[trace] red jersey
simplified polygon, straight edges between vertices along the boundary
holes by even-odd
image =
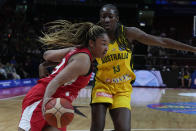
[[[40,131],[44,128],[43,127],[47,125],[47,123],[43,118],[41,109],[42,107],[42,100],[45,93],[45,90],[48,84],[59,72],[65,68],[71,56],[78,53],[84,53],[88,54],[92,63],[92,57],[88,48],[85,48],[79,49],[78,48],[74,50],[69,52],[62,60],[60,64],[56,66],[53,72],[47,77],[40,79],[36,85],[29,91],[23,100],[22,107],[22,112],[21,119],[19,125],[20,128],[27,130],[31,129],[31,131]],[[65,98],[71,101],[71,102],[78,96],[78,92],[87,85],[89,81],[91,76],[92,68],[86,76],[80,76],[74,80],[68,83],[66,83],[62,86],[58,88],[56,92],[52,97],[57,98],[57,97],[64,98]],[[66,128],[62,128],[61,131],[66,131]]]
[[[58,88],[56,92],[52,97],[60,97],[69,96],[70,100],[72,101],[78,96],[78,92],[87,85],[90,79],[92,70],[91,72],[91,69],[90,72],[85,76],[80,76],[74,80],[73,80],[70,82],[66,83],[62,86]],[[42,83],[47,85],[58,73],[65,68],[71,56],[78,53],[84,53],[88,54],[92,62],[92,56],[88,48],[83,48],[81,49],[77,48],[72,51],[69,52],[55,68],[51,74],[47,77],[43,78],[39,80],[38,79],[38,83]],[[45,90],[47,86],[43,89],[39,89],[39,91],[36,89],[34,89],[35,92],[33,93],[40,94],[40,97],[43,98],[45,91]]]
[[[77,96],[79,91],[80,91],[80,89],[85,87],[89,82],[91,76],[91,72],[93,71],[91,71],[85,76],[80,76],[74,80],[73,80],[70,82],[64,84],[63,86],[59,87],[54,95],[54,97],[58,97],[60,95],[58,94],[69,96],[71,92],[72,93],[71,95]],[[92,62],[92,56],[89,50],[90,49],[84,48],[81,49],[76,49],[70,52],[64,57],[59,65],[57,65],[53,71],[48,77],[38,80],[38,83],[41,82],[47,83],[48,84],[61,70],[65,68],[71,56],[78,53],[84,53],[88,54]]]

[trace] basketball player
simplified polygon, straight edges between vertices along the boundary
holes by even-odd
[[[92,70],[92,61],[97,57],[101,58],[106,54],[108,47],[109,39],[105,29],[99,26],[93,24],[89,22],[79,23],[73,24],[67,21],[57,21],[49,23],[52,24],[49,29],[54,32],[50,33],[44,34],[44,37],[40,37],[40,41],[48,45],[52,45],[54,44],[63,47],[72,46],[77,48],[66,49],[63,51],[70,52],[66,54],[61,61],[58,66],[56,66],[52,73],[48,76],[44,78],[38,80],[38,83],[28,92],[23,101],[22,106],[22,113],[19,124],[18,131],[66,131],[66,128],[60,129],[53,127],[49,126],[43,117],[42,112],[43,114],[45,109],[45,105],[51,97],[55,98],[59,97],[61,98],[65,98],[71,102],[76,98],[80,89],[85,87],[88,83],[90,79]]]
[[[107,4],[100,8],[100,14],[100,22],[99,20],[100,25],[106,29],[108,34],[111,41],[109,45],[108,51],[105,57],[100,59],[100,58],[96,59],[97,63],[97,71],[95,77],[94,86],[92,89],[92,95],[91,108],[92,112],[91,131],[103,131],[104,129],[106,112],[108,107],[112,119],[114,124],[115,131],[130,131],[131,127],[130,128],[131,120],[131,110],[130,103],[131,97],[132,87],[130,83],[135,80],[135,75],[132,70],[130,63],[131,59],[132,51],[131,47],[133,43],[133,39],[141,43],[152,46],[160,46],[166,48],[196,52],[196,48],[168,38],[164,38],[153,36],[144,32],[139,29],[135,27],[127,27],[119,23],[119,13],[117,7],[111,4]]]
[[[187,64],[184,69],[182,71],[182,79],[181,77],[182,88],[190,88],[191,86],[191,73]]]
[[[105,117],[108,108],[114,124],[115,131],[130,131],[131,127],[131,106],[130,106],[132,87],[131,83],[135,80],[135,75],[131,68],[132,48],[133,41],[135,40],[146,45],[154,46],[158,46],[166,48],[196,52],[196,48],[177,41],[172,39],[168,38],[157,37],[146,33],[139,29],[135,27],[127,27],[119,23],[119,13],[117,7],[111,4],[107,4],[100,8],[100,19],[99,24],[106,29],[107,32],[111,41],[110,42],[106,56],[103,58],[97,58],[96,63],[97,67],[95,73],[95,78],[92,90],[91,109],[92,112],[91,131],[103,131],[105,124]],[[46,52],[45,57],[47,59],[53,61],[60,58],[58,53],[64,54],[62,50],[51,51],[53,50]],[[58,56],[54,54],[57,52]]]

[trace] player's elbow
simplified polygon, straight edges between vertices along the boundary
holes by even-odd
[[[44,52],[43,56],[44,60],[48,61],[52,61],[52,56],[50,52],[51,51],[47,51],[45,52]]]

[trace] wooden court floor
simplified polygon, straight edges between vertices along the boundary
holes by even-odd
[[[132,118],[131,123],[132,131],[183,131],[189,131],[196,130],[196,114],[188,114],[171,112],[152,109],[146,106],[152,104],[166,103],[181,102],[196,102],[196,89],[171,89],[165,88],[167,89],[155,88],[133,88],[132,99]],[[16,131],[17,129],[21,111],[21,103],[24,96],[17,97],[8,99],[0,100],[0,131]],[[89,98],[89,91],[86,96],[81,96],[72,104],[79,106],[84,106],[77,108],[88,117],[85,118],[76,114],[73,121],[68,127],[68,131],[88,131],[90,126],[90,120],[91,122],[89,103],[90,99]],[[113,129],[113,125],[110,117],[107,113],[105,129],[109,131]]]

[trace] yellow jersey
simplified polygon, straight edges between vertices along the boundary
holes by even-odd
[[[119,108],[122,107],[126,108],[131,109],[130,103],[131,99],[132,86],[131,83],[135,78],[136,77],[131,67],[132,52],[121,48],[118,44],[116,40],[114,43],[110,43],[108,46],[108,50],[104,58],[97,58],[96,61],[96,66],[95,75],[92,92],[91,99],[91,103],[110,103],[109,109]],[[124,39],[125,38],[123,33],[123,37],[120,38]]]
[[[117,43],[117,41],[113,42],[115,43],[110,43],[108,46],[108,50],[104,58],[97,58],[96,61],[97,63],[95,75],[95,81],[99,81],[105,83],[116,83],[114,84],[128,82],[134,81],[136,76],[132,70],[131,66],[132,52],[129,52],[124,49],[121,49]]]

